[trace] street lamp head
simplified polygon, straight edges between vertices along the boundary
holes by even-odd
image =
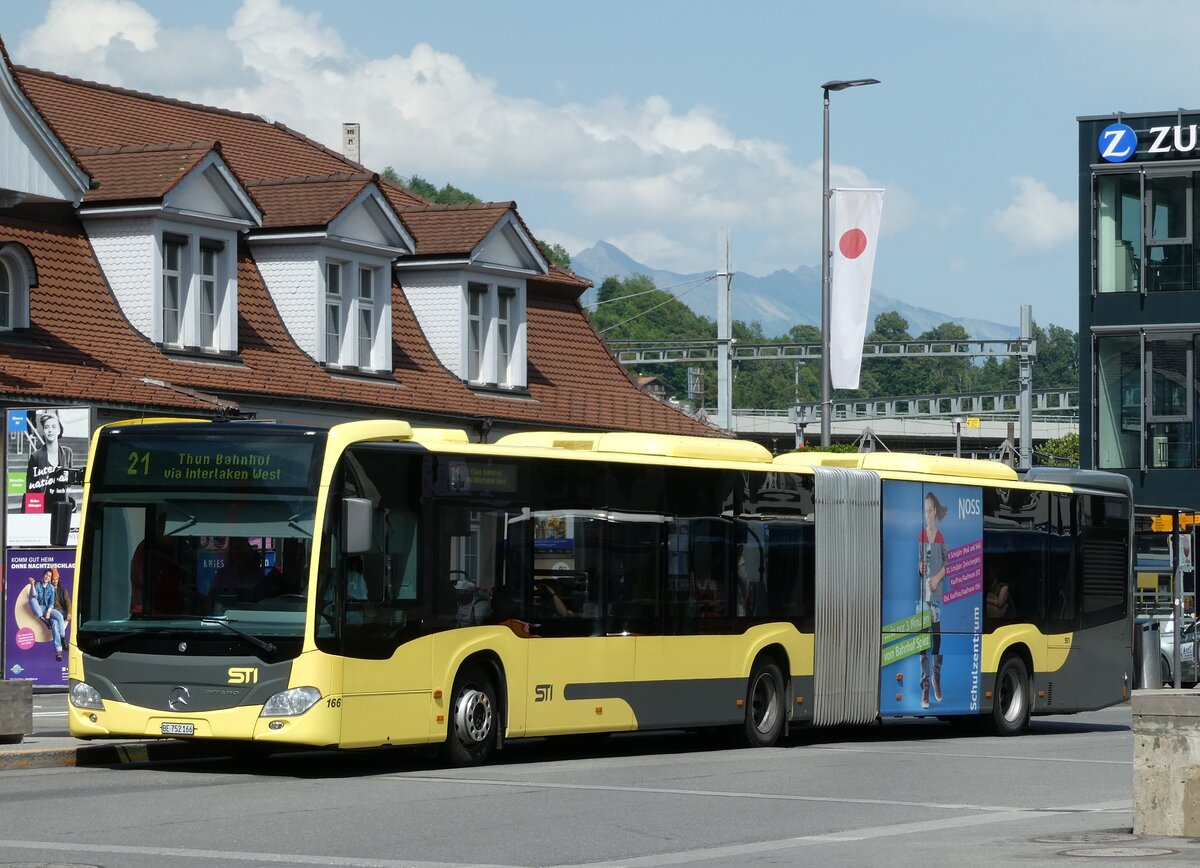
[[[877,84],[881,82],[876,79],[858,79],[854,80],[837,80],[829,81],[820,86],[826,91],[839,91],[853,87]]]

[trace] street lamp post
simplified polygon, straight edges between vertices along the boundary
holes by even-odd
[[[830,365],[831,294],[830,261],[832,253],[830,245],[830,222],[829,213],[831,196],[829,174],[830,169],[829,150],[829,93],[855,87],[880,83],[877,79],[830,80],[821,86],[823,91],[822,214],[822,285],[821,299],[822,321],[822,373],[820,439],[822,448],[831,444],[831,423],[832,391]]]

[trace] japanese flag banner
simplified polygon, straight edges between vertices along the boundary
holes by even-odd
[[[834,189],[832,193],[833,220],[830,303],[830,370],[832,387],[836,389],[858,389],[863,345],[865,336],[876,247],[881,217],[883,189]]]

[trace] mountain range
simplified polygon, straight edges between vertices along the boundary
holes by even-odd
[[[760,277],[735,271],[732,281],[732,313],[735,320],[760,323],[764,336],[773,337],[784,334],[795,324],[821,325],[820,270],[803,265],[793,271],[779,270]],[[717,281],[700,282],[713,275],[713,271],[684,274],[654,268],[637,261],[612,244],[601,241],[571,257],[571,270],[591,280],[595,286],[583,298],[584,304],[594,302],[596,290],[607,277],[614,276],[623,279],[636,275],[644,275],[652,279],[659,289],[674,294],[696,314],[716,319]],[[983,340],[1011,339],[1019,335],[1019,327],[980,319],[959,317],[907,303],[873,290],[868,314],[868,332],[878,314],[895,310],[908,321],[910,334],[915,336],[948,321],[961,324],[972,339]]]

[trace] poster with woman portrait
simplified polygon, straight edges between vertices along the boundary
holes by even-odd
[[[84,468],[90,434],[90,410],[85,407],[42,407],[22,409],[9,409],[6,414],[8,440],[6,474],[7,491],[6,542],[7,547],[50,546],[75,546]]]
[[[976,486],[889,481],[883,485],[883,612],[880,711],[886,715],[930,715],[977,712],[980,707],[980,661],[983,599],[982,490]]]
[[[8,551],[5,561],[5,613],[4,674],[6,678],[33,679],[35,686],[64,686],[68,680],[68,664],[67,643],[73,627],[71,620],[71,601],[74,591],[74,552],[66,549],[24,549]]]

